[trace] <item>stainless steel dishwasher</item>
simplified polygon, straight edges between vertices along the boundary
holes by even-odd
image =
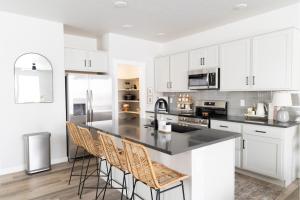
[[[50,138],[51,134],[47,132],[40,132],[42,133],[37,133],[27,134],[23,135],[25,152],[25,172],[28,174],[32,174],[44,171],[49,170],[51,169],[50,152]]]

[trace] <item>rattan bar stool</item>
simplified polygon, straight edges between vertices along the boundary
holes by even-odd
[[[160,200],[160,194],[176,188],[181,186],[182,190],[183,199],[185,200],[185,197],[183,181],[189,177],[186,175],[171,169],[161,164],[151,161],[147,151],[144,146],[124,139],[122,141],[124,148],[125,154],[129,163],[130,171],[135,179],[131,199],[134,199],[135,190],[137,182],[141,182],[146,185],[150,187],[151,199],[153,199],[152,189],[156,191],[156,200]],[[171,186],[175,184],[178,183],[176,186]]]
[[[76,146],[75,159],[74,157],[71,171],[68,183],[70,185],[72,177],[75,176],[82,176],[82,171],[81,169],[81,174],[73,174],[76,161],[77,161],[77,156],[79,148],[82,148],[84,150],[82,138],[81,140],[79,132],[77,125],[75,123],[71,122],[67,122],[66,124],[67,124],[68,133],[70,137],[73,142],[77,147]]]
[[[102,146],[98,139],[94,140],[92,135],[89,130],[90,129],[79,127],[79,131],[82,139],[83,139],[84,147],[87,152],[96,158],[97,164],[97,169],[88,175],[88,171],[90,164],[91,157],[89,157],[89,161],[88,162],[83,180],[80,183],[79,188],[81,184],[80,199],[82,195],[84,188],[91,189],[96,189],[96,200],[98,197],[98,190],[100,189],[99,184],[99,180],[101,176],[101,163],[106,161],[103,145]],[[85,183],[87,179],[95,173],[96,171],[97,173],[97,187],[85,187]],[[108,176],[108,172],[106,173],[103,172],[105,177]],[[107,164],[106,162],[106,166],[107,168]],[[100,162],[98,160],[99,158]]]
[[[126,193],[126,198],[128,199],[127,185],[126,180],[126,175],[130,174],[129,172],[128,165],[124,151],[117,148],[117,146],[112,136],[108,134],[98,131],[99,135],[99,139],[100,139],[104,147],[106,158],[108,162],[110,165],[109,171],[109,175],[110,175],[112,171],[112,167],[113,167],[119,170],[123,173],[122,183],[121,184],[111,178],[111,182],[109,179],[110,176],[108,176],[104,190],[103,196],[102,200],[103,199],[105,198],[105,194],[107,189],[122,189],[121,196],[121,200],[123,199],[124,189]],[[108,188],[108,185],[110,182],[112,187],[112,182],[114,182],[121,186],[121,188],[116,188],[114,187]]]

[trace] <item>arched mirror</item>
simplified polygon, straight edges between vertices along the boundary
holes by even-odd
[[[49,60],[45,57],[39,54],[35,53],[26,53],[17,58],[15,65],[15,99],[16,103],[48,103],[53,102],[53,75],[52,66]]]

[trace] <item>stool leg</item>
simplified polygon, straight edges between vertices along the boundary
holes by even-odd
[[[152,200],[153,200],[152,188],[150,186],[151,199]]]
[[[160,200],[160,190],[158,190],[160,189],[156,190],[156,200]]]
[[[121,199],[122,200],[123,200],[123,196],[125,185],[125,172],[123,172],[123,177],[122,186]]]
[[[106,183],[104,189],[103,197],[102,200],[104,200],[107,188],[109,181],[109,177],[111,176],[109,176],[112,171],[112,166],[110,166],[109,172]]]
[[[134,196],[135,192],[135,189],[137,181],[136,179],[135,181],[133,177],[133,187],[131,196],[130,200],[132,200],[136,198],[134,197],[135,195]]]
[[[75,163],[76,161],[78,149],[80,147],[77,146],[74,160],[73,162],[71,171],[68,183],[70,186],[71,178],[72,180],[72,176],[74,169]]]
[[[89,157],[88,164],[86,168],[86,169],[83,181],[81,190],[80,195],[80,199],[81,199],[84,187],[86,179],[87,179],[87,175],[90,163],[91,157]]]
[[[100,174],[99,172],[97,179],[97,183],[96,194],[96,198],[95,199],[97,200],[98,198],[99,182],[100,182]],[[101,166],[101,160],[100,162],[100,166]],[[101,169],[102,168],[100,168],[100,169]]]
[[[100,158],[95,157],[96,165],[97,174],[98,176],[100,172],[99,171],[99,164],[98,159]]]
[[[184,188],[183,181],[181,181],[181,184],[183,196],[183,200],[185,200],[185,195]]]
[[[78,187],[78,196],[80,192],[80,190],[82,179],[82,174],[84,165],[85,155],[85,149],[83,155],[82,159],[82,163],[80,177],[80,181]]]

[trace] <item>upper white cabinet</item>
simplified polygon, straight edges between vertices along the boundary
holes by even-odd
[[[180,53],[169,56],[160,57],[155,59],[154,64],[155,62],[155,79],[156,91],[159,92],[166,92],[187,91],[188,89],[188,53],[186,52],[182,52],[184,53]]]
[[[220,87],[222,91],[253,91],[276,90],[300,90],[300,82],[296,74],[300,74],[300,57],[298,56],[300,53],[300,33],[295,29],[287,29],[289,30],[280,31],[266,34],[243,40],[236,41],[220,45],[221,86]]]
[[[65,48],[65,70],[81,71],[98,72],[107,72],[108,70],[108,57],[106,52],[100,51],[88,51],[76,49],[69,48]]]
[[[190,51],[190,63],[189,70],[195,70],[200,69],[206,67],[215,67],[219,66],[219,47],[217,46],[212,46],[210,47],[201,48],[194,50]]]
[[[223,44],[220,47],[220,59],[221,73],[220,84],[221,90],[226,91],[245,90],[249,89],[250,85],[249,80],[250,82],[250,57],[251,53],[250,44],[250,39],[246,39]]]
[[[252,77],[252,87],[258,90],[262,90],[289,89],[291,86],[291,81],[292,55],[292,30],[277,32],[253,38],[253,47],[252,52],[253,56]]]
[[[180,53],[173,55],[170,56],[170,72],[171,90],[174,91],[187,91],[188,89],[188,58],[189,60],[188,53],[186,52],[182,53]]]
[[[156,91],[159,92],[165,92],[169,90],[170,84],[169,85],[170,79],[170,57],[168,56],[163,56],[165,57],[160,57],[155,59],[154,63],[155,67],[155,81]]]

